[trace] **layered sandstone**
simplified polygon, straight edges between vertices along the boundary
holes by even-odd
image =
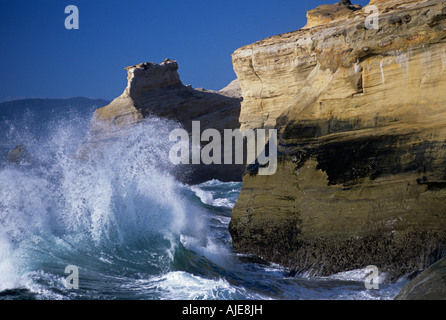
[[[201,121],[202,129],[213,128],[219,130],[239,127],[238,119],[240,111],[241,96],[237,94],[236,81],[232,90],[223,90],[222,93],[216,91],[201,89],[195,89],[190,86],[183,85],[178,74],[178,63],[174,60],[167,59],[160,64],[152,63],[143,63],[125,68],[128,74],[128,83],[122,95],[115,99],[108,105],[96,111],[92,123],[92,130],[99,133],[117,130],[140,121],[151,115],[168,118],[179,121],[189,128],[192,120]]]
[[[255,254],[288,267],[297,272],[310,270],[316,274],[327,274],[374,265],[390,272],[393,278],[421,270],[446,254],[446,1],[393,1],[377,0],[370,3],[379,8],[379,29],[366,29],[367,12],[345,0],[336,5],[320,7],[310,12],[307,26],[301,30],[272,37],[238,49],[233,55],[233,63],[243,94],[240,122],[242,129],[275,127],[279,132],[279,166],[274,176],[258,176],[253,172],[243,177],[243,188],[233,213],[230,227],[235,251]]]
[[[171,119],[179,123],[190,132],[192,121],[200,121],[201,131],[209,128],[216,129],[222,132],[226,129],[239,129],[239,119],[241,97],[238,81],[234,81],[220,92],[202,89],[195,89],[182,83],[178,73],[178,63],[174,60],[166,59],[161,64],[151,63],[143,63],[125,68],[128,74],[128,83],[122,95],[113,100],[110,104],[102,108],[97,109],[91,122],[91,129],[94,141],[103,141],[120,135],[120,131],[142,121],[148,117],[153,116]],[[181,173],[188,172],[187,176],[181,175],[177,177],[184,182],[197,183],[213,179],[218,179],[224,181],[240,181],[244,170],[243,165],[184,165],[185,169]]]
[[[317,25],[324,24],[332,22],[336,20],[345,19],[354,12],[361,9],[361,5],[352,5],[349,0],[345,0],[338,3],[332,4],[322,5],[314,9],[307,12],[307,25],[303,28],[309,28]]]

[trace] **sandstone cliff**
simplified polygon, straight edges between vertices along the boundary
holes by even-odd
[[[307,271],[322,275],[374,265],[390,273],[393,278],[420,271],[446,254],[446,1],[396,1],[376,0],[370,2],[379,8],[379,29],[365,28],[369,13],[347,1],[320,7],[308,13],[308,24],[300,30],[272,37],[238,49],[233,55],[233,65],[241,86],[243,97],[240,119],[241,129],[275,127],[279,132],[279,168],[274,176],[244,175],[242,193],[233,211],[230,227],[235,251],[256,254],[298,272]]]
[[[178,74],[178,65],[176,61],[167,59],[160,64],[152,63],[143,63],[125,68],[128,74],[128,84],[122,95],[112,101],[109,105],[96,110],[91,123],[91,128],[94,141],[103,141],[119,135],[119,131],[152,116],[167,118],[178,122],[190,133],[192,121],[200,121],[202,131],[209,128],[220,130],[239,128],[239,119],[241,97],[238,81],[234,81],[220,92],[202,89],[195,89],[190,86],[183,85]],[[183,165],[184,169],[178,177],[181,181],[191,183],[198,183],[212,179],[218,179],[222,181],[240,181],[244,170],[244,165]]]

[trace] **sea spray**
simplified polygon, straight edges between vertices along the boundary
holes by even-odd
[[[7,289],[12,289],[18,286],[19,279],[17,267],[14,261],[13,252],[11,245],[6,237],[2,235],[0,230],[0,292]]]
[[[317,299],[392,298],[399,287],[381,286],[379,292],[368,293],[362,285],[342,280],[289,277],[286,268],[262,262],[257,258],[233,253],[228,227],[232,209],[241,190],[241,182],[223,183],[215,179],[196,186],[181,185],[171,174],[172,166],[168,160],[168,134],[177,124],[161,119],[153,118],[120,132],[118,138],[98,140],[88,132],[89,117],[72,117],[47,123],[47,134],[40,136],[36,130],[34,135],[19,122],[14,123],[14,139],[25,144],[33,160],[32,164],[25,166],[3,162],[0,171],[0,299]],[[67,289],[65,269],[69,265],[79,269],[79,289]]]
[[[27,168],[9,165],[0,169],[0,222],[4,234],[0,244],[8,249],[3,251],[10,259],[14,259],[10,251],[10,242],[14,242],[16,251],[29,258],[18,261],[3,259],[2,268],[13,271],[11,265],[23,266],[23,270],[30,271],[41,268],[37,262],[56,257],[64,263],[78,265],[88,264],[88,259],[81,260],[82,255],[95,251],[109,252],[130,250],[127,254],[131,257],[134,247],[143,249],[145,255],[154,258],[150,263],[156,270],[168,270],[174,256],[172,252],[178,244],[182,233],[192,237],[206,234],[201,228],[202,224],[197,216],[201,209],[185,203],[180,192],[181,185],[169,174],[167,151],[170,145],[163,145],[167,140],[170,126],[174,124],[158,119],[152,119],[123,133],[121,138],[111,142],[97,143],[89,147],[90,153],[82,157],[76,156],[77,151],[91,143],[84,131],[63,121],[53,127],[53,133],[47,141],[39,141],[39,146],[29,146],[37,165]],[[13,275],[8,286],[13,286],[20,275]],[[42,259],[32,259],[39,254]]]

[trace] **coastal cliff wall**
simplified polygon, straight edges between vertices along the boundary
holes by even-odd
[[[445,300],[446,294],[446,258],[442,258],[441,260],[435,263],[425,270],[406,285],[395,298],[395,300]]]
[[[191,132],[192,121],[200,121],[201,131],[210,128],[215,129],[221,132],[225,129],[238,129],[240,125],[238,120],[240,113],[241,92],[237,80],[233,81],[230,85],[220,91],[216,91],[201,89],[195,89],[182,83],[178,73],[178,63],[174,60],[166,59],[161,64],[151,63],[143,63],[125,68],[128,74],[127,79],[128,83],[122,95],[113,100],[109,105],[96,110],[91,122],[92,142],[102,142],[120,135],[120,131],[142,121],[148,117],[153,116],[170,119],[177,122],[185,129]],[[236,164],[230,165],[202,165],[182,165],[177,178],[183,182],[192,183],[199,183],[213,179],[218,179],[222,181],[241,181],[245,166]]]
[[[324,275],[374,265],[390,274],[392,279],[418,272],[446,255],[446,1],[396,1],[376,0],[369,3],[379,8],[378,29],[366,28],[366,22],[371,13],[349,1],[318,7],[307,14],[308,24],[300,30],[275,36],[238,49],[233,54],[233,66],[239,80],[243,96],[240,118],[241,129],[276,128],[279,133],[279,164],[275,176],[259,176],[254,173],[244,175],[242,191],[233,212],[230,227],[234,249],[239,252],[255,254],[289,268],[293,271]]]

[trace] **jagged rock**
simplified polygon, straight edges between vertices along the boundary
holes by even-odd
[[[444,258],[431,266],[407,284],[396,297],[395,300],[446,300],[446,258]]]
[[[227,86],[219,91],[220,94],[226,96],[234,98],[241,99],[242,98],[242,94],[239,81],[238,79],[235,79]]]
[[[277,128],[279,133],[279,162],[277,173],[272,176],[244,175],[242,192],[233,211],[230,227],[234,248],[237,252],[252,253],[285,266],[296,272],[311,270],[315,274],[326,275],[373,265],[390,272],[392,279],[423,270],[446,254],[446,64],[446,20],[442,19],[446,6],[444,1],[382,1],[370,2],[379,8],[379,29],[368,29],[364,27],[367,16],[365,10],[351,10],[343,5],[339,15],[332,19],[313,18],[322,8],[312,12],[308,26],[300,30],[268,38],[236,50],[233,55],[233,65],[241,86],[243,97],[240,120],[242,130],[268,127]],[[390,23],[392,17],[401,17],[401,23]]]
[[[307,25],[303,28],[310,28],[322,24],[345,18],[349,16],[353,12],[361,9],[361,5],[352,5],[350,0],[341,0],[337,4],[329,5],[323,5],[316,8],[307,12]]]
[[[23,145],[19,145],[9,151],[7,157],[7,161],[11,163],[18,164],[26,163],[30,161],[30,157],[28,152],[25,146]]]
[[[192,121],[200,121],[202,131],[211,128],[221,132],[225,129],[235,129],[240,127],[239,121],[241,96],[237,94],[237,81],[221,92],[202,89],[195,89],[190,86],[183,85],[178,74],[178,63],[174,60],[166,59],[161,64],[151,63],[143,63],[125,68],[128,73],[128,84],[123,94],[104,107],[96,110],[91,123],[91,128],[93,135],[93,140],[100,141],[118,135],[120,130],[143,120],[151,115],[166,118],[180,122],[190,133]],[[222,181],[240,181],[244,170],[244,165],[184,165],[191,174],[187,176],[178,176],[183,182],[196,183],[214,179],[218,179]]]

